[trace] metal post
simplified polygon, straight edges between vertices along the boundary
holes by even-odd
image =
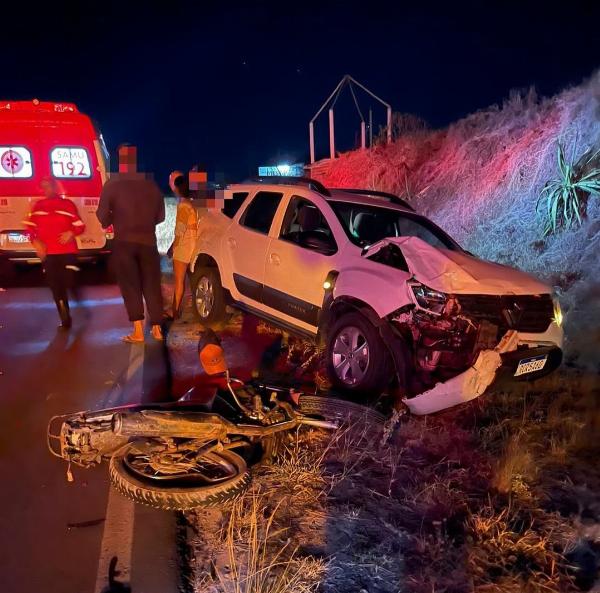
[[[372,122],[372,111],[373,110],[369,109],[369,146],[371,149],[373,145],[373,141]]]
[[[309,123],[310,155],[310,161],[312,165],[315,161],[315,154],[314,133],[314,124],[312,121]]]
[[[335,145],[334,122],[334,111],[330,107],[329,112],[329,125],[330,147],[330,157],[332,160],[335,159]]]
[[[388,106],[387,109],[387,142],[389,145],[392,141],[392,110],[390,106]]]
[[[362,120],[361,123],[361,148],[364,149],[366,148],[366,125],[364,120]]]

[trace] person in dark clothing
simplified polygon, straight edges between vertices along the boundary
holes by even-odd
[[[133,325],[133,332],[122,339],[127,342],[139,343],[144,341],[144,300],[150,317],[152,336],[159,341],[163,339],[161,325],[163,317],[160,260],[156,242],[156,225],[165,219],[164,197],[157,184],[143,174],[137,172],[137,150],[135,146],[123,145],[118,149],[119,161],[119,174],[112,177],[105,185],[101,193],[97,216],[103,227],[114,226],[113,258],[118,282],[129,318]]]
[[[63,197],[61,187],[54,178],[46,177],[41,181],[40,186],[46,197],[36,202],[24,223],[29,231],[29,237],[38,255],[42,261],[44,272],[56,304],[61,322],[60,329],[69,329],[72,323],[69,309],[68,290],[76,290],[75,274],[78,270],[76,257],[78,246],[75,237],[83,233],[85,226],[74,203],[70,200]]]

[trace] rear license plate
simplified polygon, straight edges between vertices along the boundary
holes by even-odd
[[[8,239],[10,243],[28,243],[29,241],[28,237],[25,235],[21,233],[8,233]]]
[[[542,369],[545,365],[548,357],[546,354],[520,360],[514,376],[518,376],[538,371]]]

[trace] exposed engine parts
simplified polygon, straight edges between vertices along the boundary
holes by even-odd
[[[481,350],[495,347],[498,342],[498,326],[486,321],[479,321],[472,317],[464,314],[458,300],[452,296],[446,303],[441,313],[437,314],[412,305],[395,312],[391,318],[393,326],[412,346],[413,360],[413,368],[418,379],[417,383],[413,385],[411,391],[419,391],[439,381],[446,380],[466,370],[476,359]]]

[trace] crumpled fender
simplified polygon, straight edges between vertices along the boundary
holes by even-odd
[[[334,300],[344,296],[365,302],[378,314],[380,318],[384,318],[397,309],[413,302],[409,294],[407,282],[410,278],[410,274],[390,267],[382,266],[378,269],[372,269],[373,262],[368,262],[368,265],[361,266],[357,265],[341,270],[336,280],[333,293]]]
[[[518,343],[518,333],[514,330],[509,330],[494,350],[482,350],[475,362],[469,369],[445,382],[438,383],[435,387],[412,398],[407,398],[402,400],[414,415],[423,415],[436,412],[470,401],[483,394],[493,381],[502,363],[501,354],[516,350]]]

